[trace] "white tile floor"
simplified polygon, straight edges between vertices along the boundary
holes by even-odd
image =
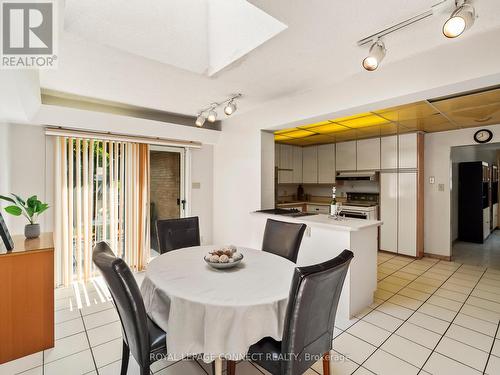
[[[377,374],[383,375],[421,374],[452,375],[469,374],[500,374],[500,270],[424,258],[420,260],[380,253],[378,271],[379,284],[374,304],[349,321],[338,321],[335,328],[333,375],[354,374],[358,375]],[[31,375],[86,374],[119,375],[121,356],[121,329],[117,314],[100,279],[86,285],[79,284],[71,288],[56,289],[56,347],[0,366],[0,375]],[[191,359],[177,362],[159,361],[152,366],[152,373],[160,375],[211,375],[211,366]],[[240,362],[237,366],[237,375],[270,375],[264,370],[251,362]],[[316,375],[323,373],[321,364],[317,363],[305,374]],[[137,374],[137,365],[131,357],[129,374]]]

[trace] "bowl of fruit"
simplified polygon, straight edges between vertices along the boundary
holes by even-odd
[[[217,269],[227,269],[232,268],[236,266],[241,262],[243,258],[243,254],[239,253],[234,245],[211,251],[204,257],[205,262],[210,266]]]

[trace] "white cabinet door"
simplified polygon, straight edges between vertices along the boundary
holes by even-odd
[[[348,142],[342,142],[336,144],[336,171],[356,170],[356,141],[352,141]]]
[[[292,182],[301,184],[303,178],[302,174],[303,170],[303,162],[302,147],[293,147],[293,171]]]
[[[417,168],[418,153],[417,150],[417,132],[412,134],[405,134],[399,136],[399,168]]]
[[[390,136],[386,137],[381,137],[381,170],[392,169],[397,169],[398,165],[398,143],[397,136]]]
[[[397,240],[398,238],[398,173],[380,173],[380,220],[384,222],[380,228],[380,249],[393,252],[397,252],[398,246]]]
[[[409,173],[399,173],[399,180],[398,223],[398,253],[414,257],[417,256],[417,172],[413,172]]]
[[[335,144],[327,144],[323,145],[317,146],[318,163],[318,183],[335,183]]]
[[[372,138],[374,139],[369,139],[357,141],[357,170],[380,170],[380,138]]]
[[[489,236],[490,232],[490,224],[491,220],[490,215],[490,208],[488,207],[483,209],[483,238],[484,240]]]
[[[287,183],[293,183],[293,146],[281,144],[280,147],[279,163],[278,182],[282,184]]]
[[[309,147],[304,147],[302,151],[303,155],[303,183],[318,183],[318,165],[317,150],[317,146],[311,146]]]

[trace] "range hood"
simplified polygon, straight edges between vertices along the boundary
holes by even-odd
[[[377,172],[338,172],[336,178],[336,180],[341,181],[376,181],[378,180],[377,176]]]

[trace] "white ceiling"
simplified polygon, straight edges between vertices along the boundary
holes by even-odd
[[[191,115],[212,102],[222,99],[235,92],[244,93],[237,115],[258,110],[284,98],[330,88],[335,90],[351,80],[358,82],[359,91],[363,89],[363,82],[370,82],[391,70],[399,62],[446,47],[454,46],[458,49],[470,38],[500,32],[500,5],[498,0],[477,0],[476,5],[480,17],[472,29],[456,40],[447,40],[441,33],[442,24],[453,7],[453,1],[449,1],[432,17],[385,38],[388,54],[379,70],[371,73],[362,70],[361,61],[367,52],[367,48],[356,47],[356,41],[381,29],[428,9],[440,0],[387,0],[380,2],[369,0],[347,1],[303,0],[251,0],[252,4],[289,27],[211,78],[185,70],[195,70],[198,61],[190,61],[191,68],[181,69],[159,62],[153,47],[134,53],[106,46],[105,37],[83,35],[66,32],[61,37],[58,70],[41,72],[41,87],[87,96]],[[112,17],[111,22],[94,16],[92,20],[102,35],[115,27],[128,34],[136,30]],[[139,39],[148,38],[148,22],[144,22]],[[176,44],[178,40],[171,40],[165,33],[165,45]],[[158,11],[156,20],[169,19]],[[450,61],[449,70],[461,61]],[[181,21],[190,22],[190,16],[186,15]],[[67,18],[66,23],[77,22]],[[475,51],[462,51],[466,55]],[[87,16],[77,13],[78,18]]]
[[[245,0],[171,0],[167,1],[147,0],[104,0],[67,0],[65,4],[64,31],[94,42],[196,73],[211,75],[222,69],[285,29],[286,26]]]

